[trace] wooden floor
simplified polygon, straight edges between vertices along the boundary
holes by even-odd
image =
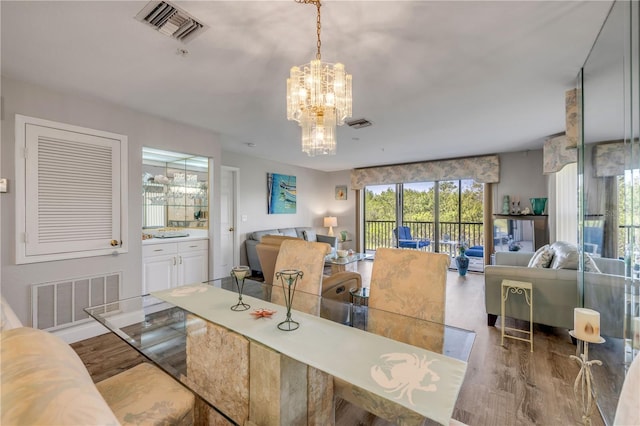
[[[469,361],[467,373],[454,412],[453,418],[473,426],[494,425],[580,425],[580,415],[573,393],[573,382],[579,370],[575,361],[570,360],[569,355],[575,354],[575,348],[565,330],[535,326],[534,331],[534,353],[530,352],[528,343],[507,339],[504,347],[500,346],[500,328],[487,326],[484,308],[484,278],[482,274],[468,273],[466,277],[459,277],[456,272],[449,272],[447,288],[446,323],[475,331],[477,335]],[[94,380],[99,381],[144,361],[144,359],[112,333],[72,344],[87,367]],[[337,424],[346,426],[363,425],[383,426],[387,423],[347,404],[337,403]],[[360,270],[365,282],[369,282],[371,261],[360,262]],[[605,425],[596,411],[592,419],[594,426]],[[511,326],[526,327],[527,323],[507,322]]]

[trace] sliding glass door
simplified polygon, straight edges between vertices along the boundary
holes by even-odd
[[[396,226],[398,213],[398,202],[396,190],[396,185],[373,185],[365,187],[364,196],[364,229],[365,251],[374,251],[378,247],[394,247],[393,230]]]
[[[399,225],[410,227],[412,239],[429,239],[431,243],[427,250],[454,254],[456,245],[461,241],[470,246],[483,244],[483,185],[470,180],[457,180],[453,181],[409,183],[393,185],[378,185],[365,187],[364,208],[365,250],[374,251],[379,247],[396,247],[393,231]]]

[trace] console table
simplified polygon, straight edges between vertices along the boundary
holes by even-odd
[[[494,214],[493,219],[503,219],[519,221],[531,221],[533,224],[533,241],[534,251],[549,243],[548,215],[516,215]]]

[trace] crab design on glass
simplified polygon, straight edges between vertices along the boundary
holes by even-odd
[[[413,392],[417,390],[428,392],[433,392],[437,391],[437,386],[433,383],[426,385],[424,383],[426,375],[430,375],[430,382],[436,382],[440,380],[440,376],[428,367],[436,360],[428,361],[426,355],[421,358],[417,354],[401,353],[382,354],[380,358],[384,361],[381,365],[375,365],[371,367],[371,376],[377,384],[384,388],[390,393],[395,392],[400,392],[396,399],[402,399],[406,394],[408,401],[411,405],[415,405],[413,401]]]

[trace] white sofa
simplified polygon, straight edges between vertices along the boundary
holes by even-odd
[[[4,299],[0,297],[0,375],[2,382],[0,389],[0,425],[57,425],[61,426],[92,425],[158,425],[185,426],[194,424],[195,398],[193,394],[157,367],[144,363],[95,384],[80,358],[70,346],[57,336],[44,331],[23,326]]]
[[[583,272],[572,269],[531,268],[527,267],[534,253],[528,252],[496,252],[494,265],[485,266],[485,306],[488,317],[488,325],[493,326],[501,310],[501,284],[503,279],[529,282],[533,283],[533,317],[535,323],[569,329],[573,329],[573,308],[580,306],[578,275]],[[622,337],[624,304],[624,264],[623,260],[594,257],[593,259],[601,273],[584,272],[584,300],[584,306],[599,311],[601,316],[601,334],[614,337]],[[509,297],[506,308],[510,317],[526,320],[530,317],[528,308],[522,297]]]

